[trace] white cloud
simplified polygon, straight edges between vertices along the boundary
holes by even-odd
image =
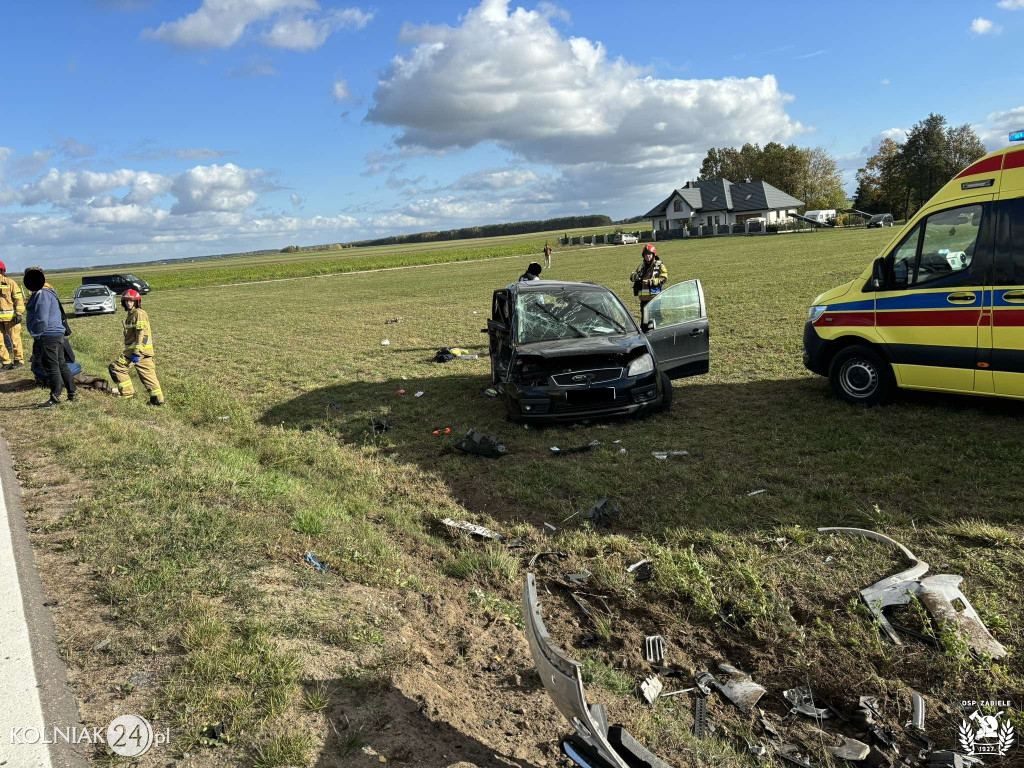
[[[71,158],[80,159],[92,156],[95,152],[95,148],[89,145],[84,144],[72,138],[68,138],[60,142],[59,147],[60,152],[65,156]]]
[[[452,185],[452,189],[469,190],[487,189],[494,190],[499,190],[521,186],[528,183],[538,181],[538,176],[532,170],[511,168],[510,169],[482,170],[463,176]]]
[[[271,47],[302,51],[312,50],[321,46],[332,33],[344,29],[362,29],[372,20],[373,14],[358,8],[330,9],[322,12],[316,0],[203,0],[201,7],[176,21],[164,22],[154,29],[144,29],[142,36],[183,48],[229,48],[238,42],[250,26],[273,20],[272,25],[260,34],[260,41]],[[247,67],[228,71],[231,76],[249,76],[273,73],[273,68],[266,63],[251,64]]]
[[[348,100],[352,96],[347,81],[343,79],[339,79],[334,82],[332,89],[332,94],[335,101],[339,103]]]
[[[890,79],[888,78],[884,78],[880,80],[880,84],[884,87],[888,87],[891,83]]]
[[[1024,0],[1001,0],[996,4],[1001,8],[1007,10],[1017,10],[1024,9]]]
[[[242,212],[255,203],[258,196],[255,186],[265,173],[261,170],[248,170],[230,163],[222,165],[197,166],[178,175],[171,186],[171,192],[178,199],[171,209],[171,214],[185,214],[203,211]]]
[[[635,197],[638,207],[656,202],[662,184],[676,185],[695,172],[708,146],[739,145],[746,141],[787,140],[805,130],[784,108],[791,98],[781,91],[774,76],[695,80],[659,79],[621,58],[609,61],[602,44],[580,37],[564,38],[553,25],[550,14],[518,8],[510,12],[507,0],[486,0],[463,17],[459,26],[404,26],[400,39],[414,45],[409,52],[395,57],[378,83],[368,115],[369,121],[398,128],[398,148],[448,151],[491,142],[528,162],[550,164],[561,172],[556,197],[582,201],[593,193],[595,206],[613,195],[617,202]]]
[[[30,155],[15,156],[12,162],[9,163],[8,170],[8,175],[12,178],[22,178],[31,176],[41,171],[53,156],[54,153],[50,151],[41,151],[37,150]]]
[[[167,192],[171,181],[162,175],[125,169],[102,173],[87,171],[70,171],[60,172],[52,167],[48,172],[33,182],[21,185],[18,190],[18,201],[25,206],[44,204],[63,207],[85,202],[99,195],[119,189],[127,189],[123,200],[127,203],[148,203],[153,197]]]
[[[267,46],[299,51],[313,50],[323,45],[332,33],[346,28],[363,29],[372,19],[374,14],[357,8],[328,10],[322,17],[296,16],[280,19],[261,38]]]
[[[991,20],[981,17],[977,17],[971,22],[970,31],[976,35],[999,34],[1002,32],[1002,26],[993,23]]]
[[[164,22],[155,29],[143,30],[143,36],[181,47],[190,48],[228,48],[237,42],[250,24],[264,20],[283,11],[314,10],[318,7],[315,0],[203,0],[201,8],[173,22]]]
[[[992,112],[980,123],[972,126],[979,137],[990,151],[1004,147],[1009,144],[1009,134],[1014,131],[1024,130],[1024,105],[1007,110]]]

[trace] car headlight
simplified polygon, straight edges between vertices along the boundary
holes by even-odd
[[[632,362],[627,369],[627,375],[631,377],[640,376],[649,373],[654,370],[654,360],[650,354],[646,353]]]
[[[827,305],[816,305],[810,307],[808,317],[808,322],[813,323],[817,321],[827,309]]]

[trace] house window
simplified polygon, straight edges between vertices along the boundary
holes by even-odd
[[[677,199],[674,203],[673,210],[675,212],[681,212],[682,210],[682,203],[681,201]]]
[[[720,218],[717,214],[715,217],[715,225],[718,225],[719,223]]]

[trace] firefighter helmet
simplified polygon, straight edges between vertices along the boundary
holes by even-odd
[[[124,308],[125,304],[125,301],[130,299],[134,301],[136,307],[141,307],[141,295],[134,289],[128,289],[121,295],[121,303]]]
[[[644,246],[642,253],[643,256],[646,256],[648,253],[656,257],[657,257],[657,252],[655,246],[648,244]]]
[[[6,266],[4,262],[0,260],[0,275],[5,274],[6,272]]]

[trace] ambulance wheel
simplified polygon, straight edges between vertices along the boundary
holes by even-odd
[[[835,356],[830,364],[829,378],[833,389],[840,398],[850,403],[870,405],[879,405],[890,399],[894,388],[890,366],[872,348],[862,345],[854,345],[842,349]]]

